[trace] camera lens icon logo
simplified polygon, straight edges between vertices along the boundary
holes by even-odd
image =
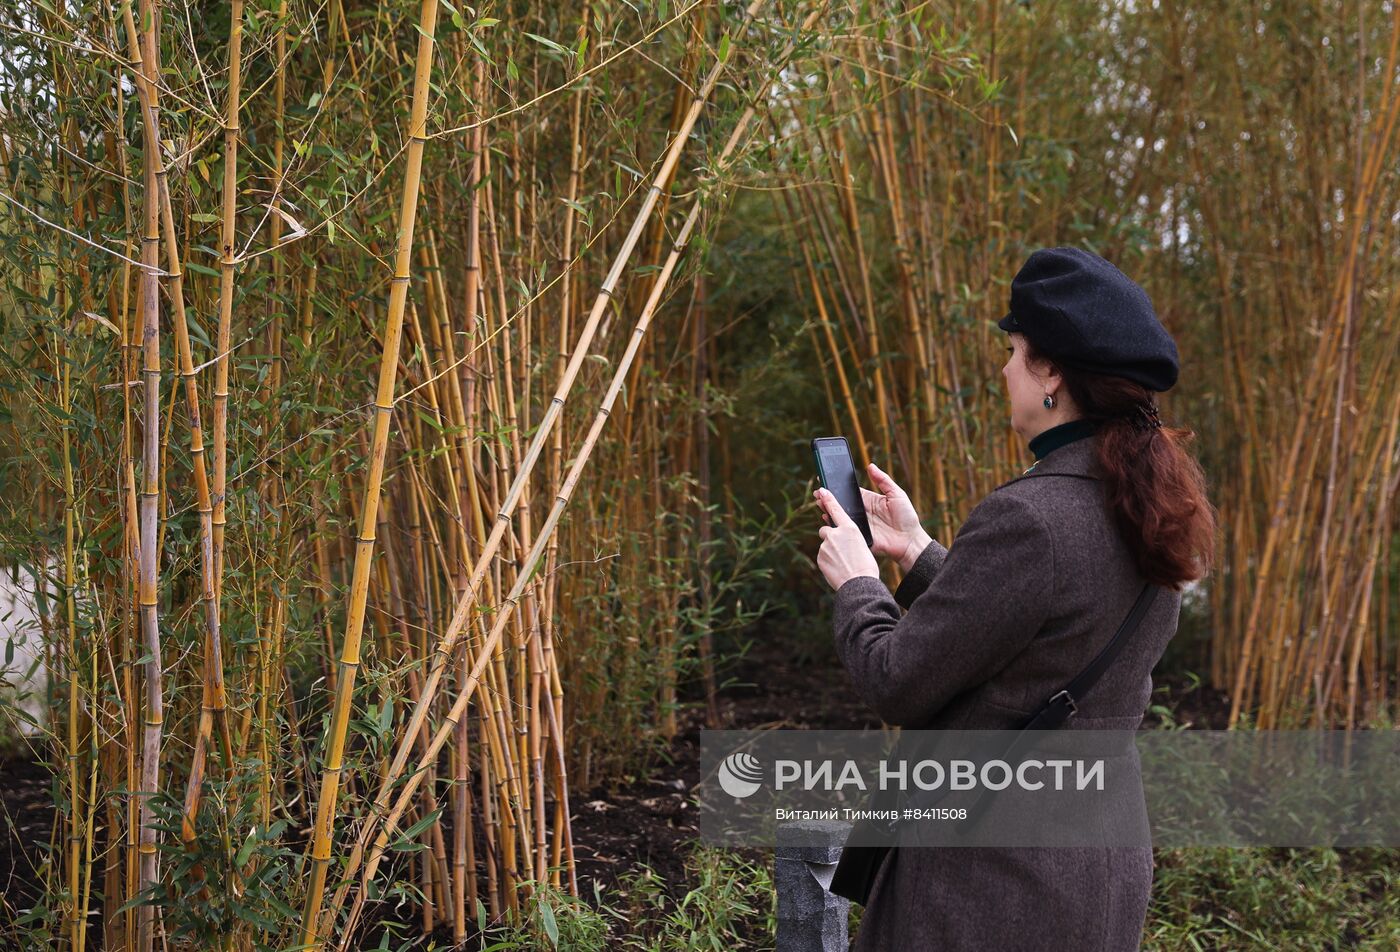
[[[725,793],[737,799],[743,799],[755,793],[761,785],[763,774],[761,762],[747,752],[740,751],[731,754],[722,762],[717,775],[719,784]]]

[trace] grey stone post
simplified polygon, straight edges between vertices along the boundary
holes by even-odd
[[[776,952],[847,952],[849,947],[848,928],[849,901],[828,891],[827,887],[851,825],[843,822],[811,820],[780,824],[777,831],[774,879],[778,902]]]

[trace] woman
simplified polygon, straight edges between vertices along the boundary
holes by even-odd
[[[1152,395],[1176,384],[1177,350],[1143,290],[1103,258],[1073,247],[1034,252],[1012,282],[1010,311],[997,325],[1010,335],[1004,375],[1013,427],[1036,457],[1029,470],[997,487],[974,508],[948,549],[927,535],[907,495],[890,476],[871,463],[872,491],[861,489],[874,542],[872,547],[826,489],[816,494],[824,516],[817,565],[835,592],[834,629],[838,653],[857,691],[892,725],[923,729],[1016,729],[1050,696],[1065,686],[1108,643],[1147,580],[1164,586],[1131,639],[1062,729],[1136,730],[1152,694],[1150,672],[1176,630],[1183,584],[1204,575],[1214,558],[1215,517],[1199,465],[1183,450],[1191,431],[1162,427]],[[854,947],[858,950],[957,950],[1121,952],[1139,947],[1153,875],[1151,848],[953,848],[892,849],[878,872]],[[879,578],[877,555],[898,559],[904,576],[893,597]]]

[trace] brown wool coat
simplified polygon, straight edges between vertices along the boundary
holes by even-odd
[[[921,729],[1014,729],[1085,667],[1114,634],[1145,584],[1107,508],[1092,436],[1055,448],[1024,474],[1000,485],[975,507],[949,547],[930,542],[892,597],[883,581],[866,575],[846,581],[835,594],[834,631],[838,653],[858,693],[891,725]],[[853,949],[858,950],[1130,952],[1139,948],[1153,876],[1151,848],[918,847],[891,851],[876,880]],[[1134,730],[1140,725],[1152,691],[1150,673],[1177,628],[1181,594],[1164,587],[1123,650],[1079,705],[1079,713],[1060,729]]]

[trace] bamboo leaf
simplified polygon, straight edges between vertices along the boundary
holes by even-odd
[[[554,51],[562,53],[569,53],[568,49],[555,41],[543,36],[525,31],[524,35]]]
[[[540,907],[544,926],[547,935],[553,947],[558,948],[559,936],[559,931],[555,916],[553,909],[547,900],[542,900]]]
[[[89,319],[98,323],[119,339],[121,335],[120,330],[108,319],[103,315],[90,311],[82,311],[83,315]]]
[[[442,811],[443,807],[440,806],[427,814],[402,833],[394,845],[394,849],[401,851],[410,851],[425,848],[421,843],[414,842],[437,820]]]
[[[271,203],[262,203],[265,207],[278,216],[291,228],[292,232],[282,235],[280,240],[283,242],[295,240],[306,235],[307,231],[298,220],[294,218],[280,207]]]
[[[425,423],[437,432],[441,434],[444,430],[443,425],[434,417],[415,406],[414,411],[415,416],[420,420]]]

